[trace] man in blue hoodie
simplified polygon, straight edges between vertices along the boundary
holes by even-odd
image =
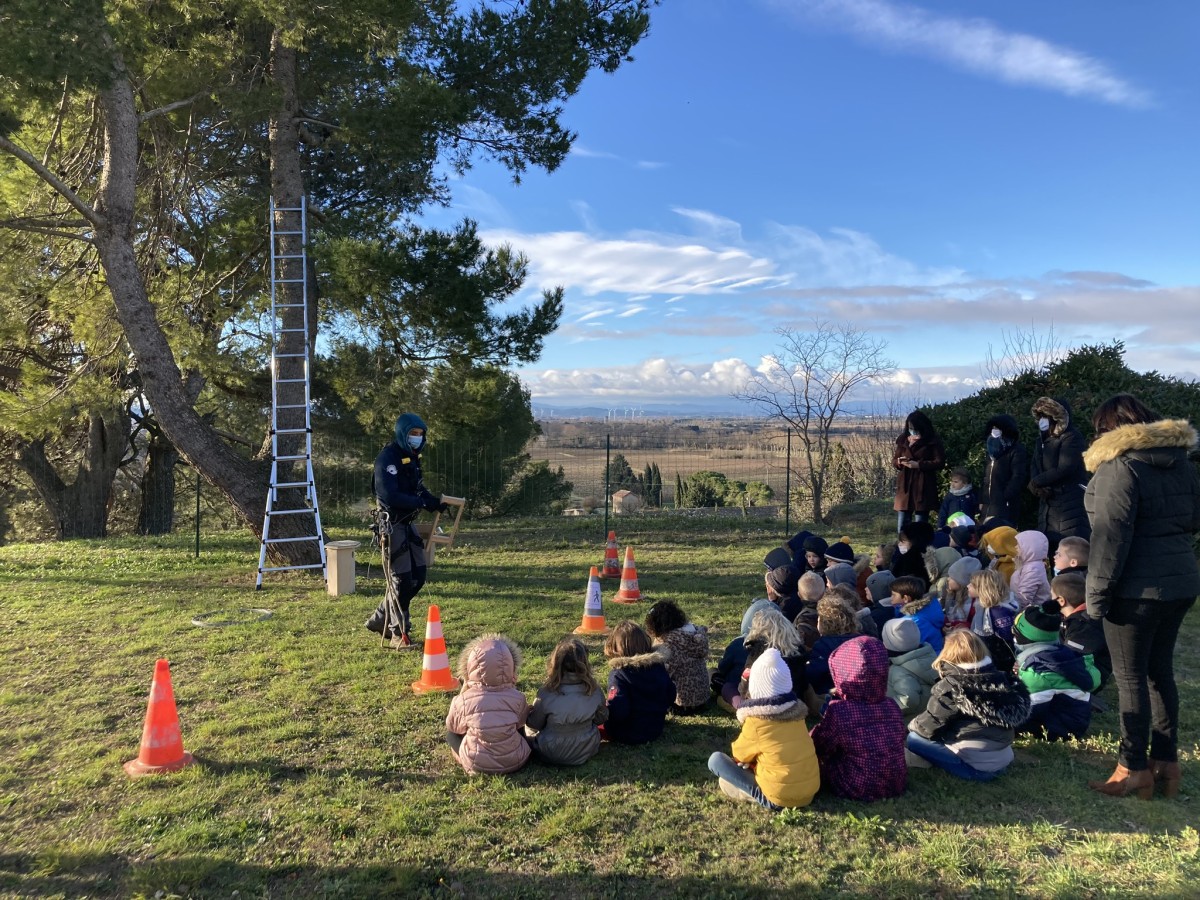
[[[380,536],[389,559],[390,586],[379,606],[365,624],[366,628],[389,638],[392,649],[412,647],[410,605],[425,583],[427,571],[424,544],[412,523],[421,510],[445,512],[450,507],[424,487],[420,464],[420,453],[426,442],[426,425],[417,414],[405,413],[396,422],[393,442],[388,444],[376,458],[373,485],[380,511]]]

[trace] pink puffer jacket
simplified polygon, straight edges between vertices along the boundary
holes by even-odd
[[[457,755],[458,760],[468,774],[503,774],[519,770],[529,758],[531,751],[522,731],[529,709],[525,695],[515,687],[520,661],[520,650],[507,638],[498,634],[485,634],[467,644],[459,658],[458,673],[463,683],[462,692],[452,700],[446,722],[447,731],[465,736]]]

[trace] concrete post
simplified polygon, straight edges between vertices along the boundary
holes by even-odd
[[[359,541],[344,540],[326,543],[327,559],[327,591],[332,597],[355,593],[355,569],[354,552],[360,545]]]

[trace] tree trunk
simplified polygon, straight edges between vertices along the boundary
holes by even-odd
[[[141,496],[137,529],[137,533],[143,535],[154,535],[169,534],[173,529],[175,494],[175,467],[181,458],[179,452],[163,435],[152,432],[147,449],[147,465],[141,481]]]
[[[133,244],[134,200],[138,154],[138,124],[132,87],[119,55],[113,50],[113,79],[99,94],[104,117],[104,161],[97,206],[104,219],[96,228],[94,237],[118,317],[136,360],[146,396],[163,431],[182,457],[222,494],[243,523],[260,537],[267,482],[267,468],[260,462],[245,459],[231,450],[193,408],[183,379],[154,308],[148,298]],[[315,550],[297,543],[272,545],[273,557],[283,560],[308,562]]]
[[[116,408],[103,415],[91,415],[87,435],[73,481],[67,484],[46,454],[42,440],[20,444],[17,463],[30,478],[51,515],[58,539],[87,538],[104,538],[107,534],[107,520],[112,498],[114,477],[127,445],[129,430],[127,417],[124,408]]]

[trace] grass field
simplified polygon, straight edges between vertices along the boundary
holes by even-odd
[[[869,806],[820,795],[811,808],[773,814],[724,799],[704,762],[736,736],[734,720],[719,712],[669,722],[663,739],[642,749],[606,745],[591,763],[572,771],[531,765],[513,777],[468,779],[441,740],[449,695],[413,695],[422,655],[385,652],[360,626],[382,592],[377,566],[350,597],[330,598],[314,581],[278,575],[253,592],[257,545],[248,534],[211,535],[196,561],[188,537],[0,547],[0,895],[49,897],[660,897],[664,896],[1075,897],[1194,897],[1200,894],[1199,614],[1187,623],[1177,658],[1183,689],[1184,797],[1176,801],[1111,800],[1087,791],[1086,779],[1108,775],[1115,758],[1115,714],[1099,715],[1090,740],[1067,746],[1019,742],[1017,763],[996,783],[975,786],[926,770],[912,772],[905,797]],[[599,561],[604,543],[595,520],[471,524],[439,559],[421,600],[440,604],[451,656],[481,630],[504,630],[524,647],[522,687],[532,699],[550,647],[580,622],[588,566]],[[736,633],[743,608],[761,589],[761,556],[780,536],[755,522],[655,519],[618,520],[620,542],[635,545],[642,589],[650,599],[671,596],[711,632],[714,658]],[[185,744],[199,763],[176,775],[129,781],[120,766],[137,753],[154,659],[169,657]],[[214,611],[231,618],[248,606],[270,608],[269,621],[216,628],[195,627],[192,617]],[[646,611],[604,604],[609,621]],[[862,545],[881,536],[861,527],[849,533]],[[595,666],[603,667],[598,639],[589,638]]]

